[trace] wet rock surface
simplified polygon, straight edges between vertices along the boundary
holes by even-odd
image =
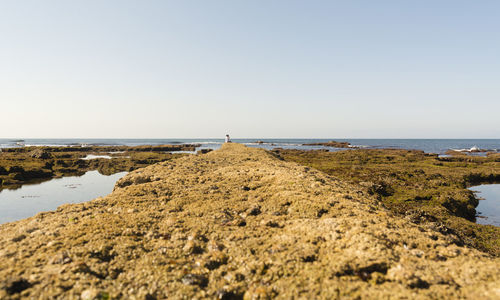
[[[323,146],[337,148],[356,148],[358,147],[351,146],[351,144],[347,142],[340,142],[334,141],[331,141],[327,142],[310,143],[302,144],[305,146]]]
[[[194,152],[198,144],[183,144],[177,145],[133,146],[98,146],[76,147],[64,147],[36,146],[0,149],[0,189],[15,189],[26,183],[33,183],[40,182],[63,176],[79,176],[90,170],[98,170],[101,174],[110,175],[115,173],[134,170],[156,163],[187,155],[183,153],[174,153],[179,151],[186,152]],[[88,156],[93,156],[97,159],[84,159]]]
[[[473,249],[457,246],[452,235],[419,226],[380,207],[376,199],[356,186],[345,183],[316,170],[277,159],[268,152],[233,143],[223,145],[222,149],[204,155],[183,157],[133,171],[118,182],[112,195],[85,203],[60,206],[57,211],[43,213],[21,221],[0,225],[0,299],[110,299],[214,299],[365,298],[369,299],[392,298],[420,299],[441,298],[499,299],[500,295],[500,260]]]

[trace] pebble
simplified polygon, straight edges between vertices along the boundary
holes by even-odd
[[[207,245],[207,249],[210,251],[220,251],[224,249],[225,248],[224,245],[213,240],[211,241],[209,241]]]
[[[197,265],[204,267],[210,270],[213,270],[218,268],[222,265],[227,263],[228,261],[228,257],[223,252],[217,251],[216,252],[212,252],[209,256],[197,262]]]
[[[241,295],[238,295],[231,291],[224,289],[219,289],[216,294],[216,298],[222,300],[226,300],[241,299]]]
[[[96,289],[90,288],[92,289],[87,289],[82,292],[80,296],[82,300],[93,300],[97,298],[99,294],[98,290]]]
[[[22,234],[20,235],[16,236],[10,240],[13,242],[18,242],[26,238],[26,235]]]
[[[199,246],[197,242],[193,240],[189,240],[185,245],[183,248],[183,251],[187,254],[199,254],[203,252],[203,249]]]
[[[62,251],[53,257],[51,261],[52,264],[66,264],[72,262],[72,260],[69,255],[67,251]]]
[[[279,223],[275,221],[271,220],[262,220],[260,224],[263,226],[265,226],[275,228],[281,227]]]
[[[243,300],[265,300],[272,299],[272,294],[268,287],[260,286],[256,286],[258,287],[251,288],[245,292],[244,297],[243,295]]]
[[[199,274],[186,274],[182,279],[182,283],[186,285],[196,285],[202,287],[206,287],[208,284],[208,279],[205,275]]]
[[[260,206],[256,206],[251,208],[248,210],[248,215],[256,216],[260,214],[261,214],[261,210]]]

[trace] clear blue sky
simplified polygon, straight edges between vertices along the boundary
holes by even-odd
[[[305,1],[236,1],[189,1],[106,1],[96,0],[74,1],[33,1],[0,0],[0,137],[39,138],[165,138],[223,137],[226,132],[234,137],[377,138],[500,138],[500,1],[425,0],[421,1]]]

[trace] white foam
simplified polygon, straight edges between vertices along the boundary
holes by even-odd
[[[90,154],[85,157],[86,158],[82,158],[80,159],[85,160],[100,159],[100,158],[107,159],[112,159],[112,157],[107,155],[94,155]]]

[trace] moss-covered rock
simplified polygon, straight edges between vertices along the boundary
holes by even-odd
[[[47,151],[42,149],[34,149],[30,154],[30,155],[32,158],[45,159],[49,159],[51,158],[51,154]]]
[[[335,178],[312,168],[281,160],[261,149],[248,148],[234,143],[223,145],[221,150],[202,155],[194,155],[156,164],[132,172],[119,181],[111,195],[85,203],[60,206],[56,212],[41,213],[32,218],[0,226],[0,299],[41,298],[79,299],[100,297],[130,299],[224,299],[229,297],[249,299],[281,298],[330,299],[498,299],[500,295],[500,260],[471,248],[460,246],[460,238],[438,226],[430,227],[383,208],[374,195],[369,195],[364,188]]]
[[[66,176],[80,175],[90,170],[97,170],[103,174],[110,175],[118,172],[129,171],[152,164],[168,160],[185,155],[184,153],[174,153],[178,151],[194,151],[197,145],[160,145],[158,146],[140,146],[136,147],[118,146],[69,147],[28,147],[4,149],[0,154],[0,188],[16,188],[24,183],[38,181],[42,179]],[[109,156],[113,159],[101,159],[83,160],[88,154]]]
[[[381,149],[373,150],[361,149],[361,150],[333,152],[317,151],[283,150],[274,150],[275,155],[281,159],[292,161],[315,168],[343,180],[363,186],[365,190],[377,197],[381,203],[395,212],[404,216],[419,215],[423,210],[428,215],[434,216],[430,226],[437,222],[454,232],[468,245],[495,255],[500,255],[500,227],[479,225],[474,223],[478,201],[468,187],[484,183],[500,183],[500,155],[492,153],[485,157],[472,156],[464,154],[459,154],[452,157],[440,157],[436,154],[429,154],[422,151],[410,150]]]
[[[358,148],[356,147],[352,147],[350,143],[346,142],[329,141],[329,142],[308,143],[302,145],[307,146],[323,146],[337,148]]]

